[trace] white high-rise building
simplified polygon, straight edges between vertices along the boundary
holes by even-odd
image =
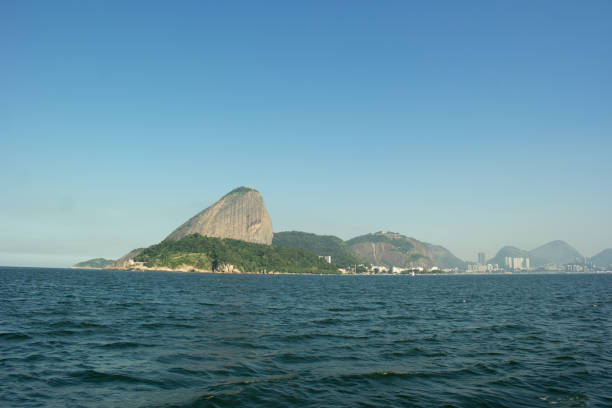
[[[526,257],[505,257],[505,264],[506,268],[510,269],[519,270],[529,269],[530,267],[530,259]]]

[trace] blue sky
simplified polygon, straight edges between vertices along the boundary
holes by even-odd
[[[116,258],[133,248],[157,243],[179,224],[236,186],[251,185],[262,192],[276,231],[299,230],[348,237],[388,229],[443,246],[465,259],[474,260],[479,250],[490,256],[505,244],[530,249],[554,239],[564,239],[588,256],[612,245],[612,75],[612,3],[608,1],[441,1],[416,3],[403,1],[213,2],[160,2],[2,1],[0,13],[0,265],[62,266],[96,256]]]

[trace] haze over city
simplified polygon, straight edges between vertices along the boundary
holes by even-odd
[[[446,247],[462,259],[475,261],[478,251],[491,257],[505,244],[529,250],[552,240],[566,240],[587,257],[612,246],[612,161],[612,56],[610,52],[612,5],[609,1],[475,2],[410,3],[388,1],[375,8],[365,2],[314,2],[291,4],[284,2],[179,2],[119,2],[85,3],[58,1],[0,3],[0,151],[0,265],[65,266],[93,257],[117,258],[131,249],[157,243],[182,222],[236,186],[251,185],[263,194],[276,231],[297,230],[348,238],[375,231],[392,231]]]

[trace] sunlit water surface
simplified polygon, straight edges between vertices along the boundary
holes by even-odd
[[[284,407],[473,406],[492,407],[612,407],[612,275],[398,276],[259,276],[153,273],[21,268],[0,268],[0,405],[10,407],[40,406],[75,407]]]

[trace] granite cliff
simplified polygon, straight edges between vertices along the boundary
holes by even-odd
[[[240,187],[231,191],[211,206],[200,212],[173,231],[166,239],[173,240],[178,240],[188,235],[197,233],[203,236],[234,239],[254,243],[271,245],[273,237],[272,223],[261,195],[257,190],[249,187]]]

